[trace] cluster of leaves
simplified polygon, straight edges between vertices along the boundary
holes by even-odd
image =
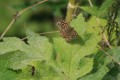
[[[76,79],[83,80],[102,80],[109,70],[107,66],[111,61],[109,58],[105,57],[104,53],[100,52],[96,47],[98,45],[97,43],[101,40],[101,36],[95,33],[97,33],[96,31],[92,32],[94,29],[95,28],[87,27],[88,25],[84,20],[84,18],[81,13],[78,17],[71,22],[71,25],[74,25],[74,29],[78,32],[79,37],[72,43],[67,43],[63,38],[59,37],[57,37],[53,39],[53,43],[50,43],[47,37],[41,36],[29,30],[27,30],[27,39],[28,41],[26,43],[20,39],[15,37],[9,37],[3,38],[3,40],[0,44],[0,76],[1,80],[49,80],[78,80]],[[117,53],[119,52],[119,48],[116,49],[118,50],[113,50],[113,52]],[[31,68],[35,67],[34,68],[34,69]]]
[[[72,42],[68,43],[62,38],[59,36],[55,38],[53,38],[53,42],[49,42],[49,40],[47,37],[41,36],[35,33],[28,29],[26,32],[27,40],[25,42],[20,39],[16,37],[5,37],[1,43],[0,41],[0,79],[3,80],[119,80],[120,78],[120,69],[119,65],[114,63],[110,57],[105,55],[105,53],[101,51],[96,47],[100,46],[98,44],[100,40],[101,42],[101,35],[99,35],[99,29],[96,30],[92,27],[96,25],[95,24],[91,24],[91,21],[95,21],[93,20],[87,22],[86,23],[82,14],[79,14],[76,19],[73,19],[70,24],[77,31],[78,35],[77,39],[73,40]],[[99,16],[112,4],[112,0],[106,0],[106,1],[101,7],[98,11],[91,9],[83,7],[80,7],[83,9],[96,16]],[[107,51],[118,61],[120,61],[120,55],[119,57],[120,51],[120,47],[117,47]],[[99,21],[103,23],[103,26],[106,21],[106,20],[99,19],[101,20]],[[94,16],[93,19],[95,19]]]
[[[101,6],[100,8],[99,8],[95,6],[89,7],[91,6],[86,7],[88,6],[81,6],[80,8],[94,16],[101,17],[104,15],[105,15],[105,14],[110,6],[112,5],[114,1],[112,0],[106,0]]]

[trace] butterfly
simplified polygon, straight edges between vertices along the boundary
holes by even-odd
[[[67,41],[65,42],[69,42],[76,38],[78,34],[74,29],[74,28],[71,27],[66,21],[62,20],[59,21],[55,24],[58,26],[60,33],[60,35]]]

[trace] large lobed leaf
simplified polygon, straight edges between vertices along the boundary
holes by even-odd
[[[78,33],[79,36],[77,40],[70,43],[67,43],[63,38],[57,37],[59,38],[54,38],[54,43],[55,47],[54,45],[57,54],[56,65],[64,74],[64,78],[62,79],[78,80],[76,79],[85,75],[91,71],[93,67],[92,68],[93,64],[93,58],[85,58],[85,56],[89,55],[94,53],[94,51],[96,48],[96,46],[99,40],[96,38],[97,36],[91,33],[87,33],[86,30],[87,24],[86,24],[82,15],[81,13],[77,18],[72,21],[71,24]],[[81,43],[81,38],[84,41],[82,42]]]
[[[23,80],[21,79],[25,80],[32,79],[34,80],[34,78],[29,76],[33,76],[30,74],[32,73],[31,69],[31,67],[28,71],[26,67],[31,66],[35,66],[35,68],[39,68],[38,67],[42,70],[38,71],[38,72],[42,71],[43,73],[44,71],[49,69],[50,71],[44,73],[48,73],[53,71],[50,67],[46,62],[50,62],[52,55],[53,49],[51,44],[46,37],[42,37],[29,30],[27,33],[28,33],[28,44],[27,44],[21,40],[17,38],[13,37],[14,38],[8,37],[3,39],[3,42],[0,42],[0,64],[1,62],[0,71],[0,76],[2,80]],[[34,64],[38,61],[40,62],[45,61],[45,64],[38,63],[42,65],[41,69],[40,67]],[[16,73],[16,71],[18,70],[22,70],[22,73]],[[30,73],[25,75],[27,76],[23,77],[24,74],[25,76],[24,72],[27,72]],[[10,75],[6,77],[4,77],[8,74],[12,74]],[[13,70],[12,72],[12,68],[14,70],[17,70],[14,72]],[[40,75],[39,73],[38,75]],[[45,76],[47,76],[46,74]]]
[[[20,80],[35,80],[39,79],[46,80],[52,79],[50,80],[76,80],[84,76],[88,73],[93,69],[93,58],[88,57],[89,55],[94,54],[95,54],[97,43],[99,42],[100,38],[98,38],[99,36],[91,31],[87,30],[87,24],[84,20],[84,18],[81,13],[78,17],[71,22],[71,25],[78,33],[77,39],[72,41],[73,42],[68,43],[62,38],[61,37],[55,38],[53,39],[55,52],[56,53],[56,57],[55,61],[51,61],[53,50],[52,46],[48,39],[46,37],[40,36],[29,30],[27,32],[27,40],[28,38],[27,44],[19,39],[14,37],[15,38],[9,38],[11,37],[5,38],[4,37],[3,42],[0,42],[0,57],[1,63],[3,63],[2,61],[6,60],[8,61],[3,64],[6,64],[6,67],[1,67],[0,70],[4,69],[7,70],[8,68],[12,68],[13,70],[17,70],[21,69],[22,71],[22,73],[21,73],[13,79]],[[32,74],[32,70],[31,69],[33,65],[35,68],[35,72],[34,77],[30,74]],[[17,73],[13,74],[16,75],[16,74]],[[1,73],[0,77],[2,75]],[[29,64],[29,69],[28,67]]]

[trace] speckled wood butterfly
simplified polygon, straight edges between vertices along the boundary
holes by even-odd
[[[66,21],[62,20],[61,20],[57,22],[57,25],[59,29],[60,33],[60,35],[64,38],[65,38],[66,41],[69,42],[77,37],[77,32],[74,30],[75,29],[71,27]]]

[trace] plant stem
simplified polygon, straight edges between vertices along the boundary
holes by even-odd
[[[108,41],[108,40],[104,33],[102,31],[102,36],[106,43],[109,48],[112,49],[112,47]],[[100,26],[102,30],[103,30],[101,26],[101,25],[100,21],[98,17],[96,17],[97,22]],[[89,3],[91,7],[94,7],[91,1],[92,0],[88,0]]]
[[[22,13],[32,8],[33,7],[43,3],[49,0],[42,0],[44,1],[39,1],[39,2],[28,7],[24,9],[19,12],[16,13],[11,21],[8,26],[4,31],[0,37],[0,41],[1,40],[11,27],[16,21],[20,16]]]
[[[69,0],[67,10],[66,16],[66,20],[68,23],[73,19],[73,15],[75,10],[76,5],[75,0]]]
[[[118,61],[112,56],[108,53],[102,49],[97,47],[99,49],[105,53],[107,55],[113,60],[117,63],[118,63],[119,67],[120,65],[119,61]],[[107,38],[103,32],[102,34],[103,38],[110,49],[112,49],[112,47],[108,41]],[[91,1],[92,0],[88,0],[91,7],[93,7],[93,5]],[[101,26],[99,19],[96,17],[97,23]]]

